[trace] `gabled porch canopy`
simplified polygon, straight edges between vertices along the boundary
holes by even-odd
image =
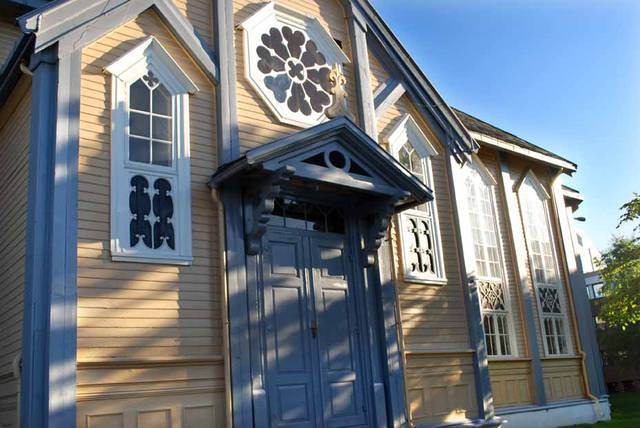
[[[348,118],[339,117],[334,119],[248,151],[238,159],[219,167],[210,180],[210,187],[217,188],[231,181],[240,182],[247,186],[260,186],[267,178],[276,176],[297,182],[303,185],[316,185],[311,191],[320,189],[334,190],[356,202],[369,204],[377,200],[385,200],[392,205],[392,211],[397,212],[428,201],[433,198],[431,190],[400,164],[397,160],[381,147]]]

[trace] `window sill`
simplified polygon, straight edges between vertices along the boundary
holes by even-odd
[[[494,356],[489,356],[491,355],[487,356],[489,362],[493,361],[508,362],[529,361],[531,361],[531,358],[527,357],[521,357],[516,355]]]
[[[436,278],[426,279],[414,278],[403,276],[401,276],[400,279],[403,283],[412,284],[428,285],[439,286],[445,286],[449,281],[445,278]]]
[[[122,255],[112,254],[111,259],[114,262],[120,262],[143,263],[153,264],[176,265],[187,266],[191,265],[193,261],[193,257],[148,257],[142,256]]]

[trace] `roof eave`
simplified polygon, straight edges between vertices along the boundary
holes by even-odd
[[[75,48],[84,46],[130,20],[132,16],[136,16],[149,8],[154,7],[163,20],[178,39],[182,41],[185,48],[193,59],[214,84],[218,84],[219,69],[215,59],[215,55],[199,35],[191,23],[176,7],[171,0],[143,0],[132,4],[127,0],[104,0],[92,2],[83,2],[79,0],[62,1],[58,0],[30,12],[17,19],[23,33],[36,35],[34,49],[36,53],[58,42],[64,38],[73,37],[72,43]],[[89,24],[101,18],[101,24],[92,26]]]
[[[505,151],[520,156],[560,168],[570,175],[577,171],[577,164],[558,157],[551,156],[531,150],[526,149],[515,144],[507,142],[485,134],[472,131],[470,133],[475,140],[499,150]]]

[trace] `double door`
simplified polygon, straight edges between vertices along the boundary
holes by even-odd
[[[350,427],[369,426],[372,415],[366,394],[365,360],[363,354],[364,342],[358,316],[353,270],[348,246],[342,234],[282,228],[270,226],[263,239],[262,275],[261,290],[264,307],[263,326],[266,371],[265,378],[272,427]]]

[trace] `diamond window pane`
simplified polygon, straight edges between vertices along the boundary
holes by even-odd
[[[130,112],[130,122],[129,120],[130,128],[129,132],[132,135],[144,137],[149,137],[149,115],[134,112]]]
[[[171,96],[165,86],[160,84],[153,90],[153,113],[168,116],[172,115],[171,100]]]
[[[143,111],[149,111],[150,107],[149,100],[150,102],[149,90],[146,84],[140,79],[134,83],[129,87],[130,97],[129,104],[132,109]]]
[[[172,139],[171,131],[172,131],[171,123],[171,119],[169,119],[157,116],[152,116],[152,134],[153,139],[158,139],[166,141],[171,141]]]
[[[171,167],[172,165],[172,144],[157,141],[153,141],[153,159],[152,163],[155,165]]]
[[[149,163],[150,159],[150,144],[149,140],[133,137],[129,137],[129,160],[136,162]]]

